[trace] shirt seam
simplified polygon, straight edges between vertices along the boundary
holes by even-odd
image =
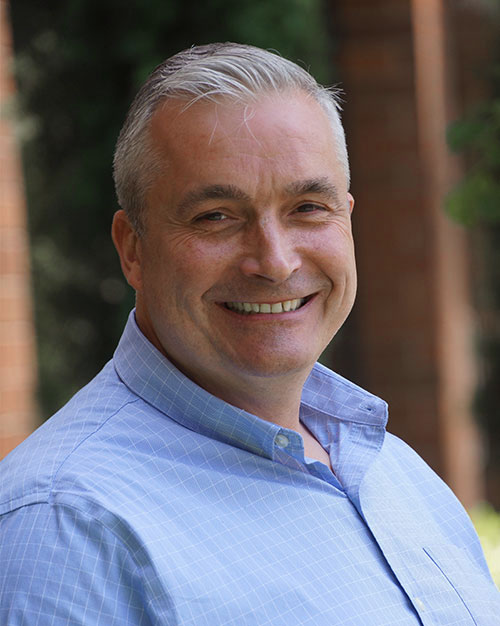
[[[422,548],[427,557],[430,559],[440,572],[442,576],[446,579],[448,583],[460,599],[461,602],[467,611],[470,617],[476,626],[477,626],[477,622],[475,618],[470,611],[468,604],[464,599],[460,591],[453,582],[450,578],[446,572],[441,566],[439,562],[435,557],[432,552],[432,548],[423,546]],[[455,546],[460,550],[462,549],[458,546]],[[472,562],[472,559],[468,559]]]
[[[45,505],[53,509],[69,509],[77,512],[106,530],[122,547],[130,558],[134,566],[133,575],[137,575],[141,580],[144,588],[144,581],[140,575],[140,564],[136,557],[136,551],[147,554],[147,552],[142,544],[136,537],[135,532],[128,522],[100,504],[99,502],[81,495],[67,494],[73,496],[84,502],[89,503],[92,507],[96,507],[105,514],[118,521],[119,524],[127,530],[137,544],[136,550],[132,551],[122,538],[106,523],[106,521],[89,512],[82,507],[67,502],[47,501],[29,503],[21,506],[14,510],[22,509],[30,506]],[[158,581],[160,577],[152,559],[148,558],[144,560],[152,570]],[[171,601],[169,606],[175,616],[175,624],[178,624],[178,616],[173,602]],[[146,608],[147,602],[147,598],[144,594],[144,605]],[[12,513],[14,511],[9,511],[4,514]],[[168,596],[171,599],[170,593],[167,591]],[[65,496],[62,492],[58,495]]]
[[[128,401],[123,404],[99,424],[100,425],[82,439],[70,450],[66,456],[60,463],[56,470],[54,471],[48,490],[48,497],[47,501],[50,503],[53,497],[53,492],[55,488],[55,484],[63,467],[72,455],[86,442],[99,431],[114,417],[127,406],[137,402],[141,399],[137,396],[136,398]]]

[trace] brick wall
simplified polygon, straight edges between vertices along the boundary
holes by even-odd
[[[6,0],[0,0],[0,102],[2,109],[0,120],[0,458],[6,454],[32,431],[36,423],[36,411],[34,398],[35,376],[35,356],[30,293],[28,241],[20,159],[14,132],[14,125],[11,117],[12,103],[15,87],[10,73],[12,46],[8,19],[8,6]]]
[[[359,356],[361,383],[390,402],[390,430],[410,443],[448,482],[467,506],[484,497],[479,436],[470,408],[474,387],[473,317],[468,282],[468,236],[443,215],[443,197],[456,178],[458,166],[445,147],[445,127],[452,113],[460,108],[460,90],[454,76],[457,44],[449,34],[456,28],[442,0],[411,1],[407,0],[339,0],[333,3],[332,23],[340,42],[338,62],[347,99],[344,116],[352,167],[352,192],[356,199],[354,222],[359,274],[359,289],[355,315],[356,350]],[[415,9],[428,8],[426,16]]]

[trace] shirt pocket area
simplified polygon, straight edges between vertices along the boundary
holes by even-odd
[[[460,599],[470,616],[472,622],[478,626],[491,626],[495,624],[500,625],[500,593],[491,579],[472,559],[470,555],[462,548],[450,544],[446,545],[429,545],[423,547],[424,552],[437,570],[439,570]]]

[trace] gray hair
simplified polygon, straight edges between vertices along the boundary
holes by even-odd
[[[114,158],[114,179],[118,202],[127,214],[136,231],[140,234],[143,230],[142,216],[147,192],[151,187],[161,166],[150,144],[149,123],[158,106],[167,98],[185,100],[187,107],[201,100],[217,102],[223,98],[247,104],[256,101],[264,93],[282,93],[288,91],[301,91],[309,95],[320,104],[327,115],[331,125],[337,150],[337,156],[349,185],[349,165],[344,131],[340,119],[339,89],[322,87],[306,70],[276,54],[253,46],[231,43],[215,43],[201,46],[194,46],[171,57],[158,66],[148,78],[134,99],[118,138]]]

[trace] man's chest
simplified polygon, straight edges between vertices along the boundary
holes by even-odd
[[[429,537],[428,547],[420,545],[420,539],[405,533],[401,524],[391,545],[388,538],[377,539],[377,522],[372,530],[344,493],[314,477],[260,460],[252,467],[233,468],[233,473],[178,467],[175,479],[156,492],[155,503],[135,518],[136,529],[151,565],[145,571],[153,573],[154,585],[149,580],[145,587],[160,590],[147,603],[160,617],[167,602],[178,617],[178,624],[295,624],[375,626],[384,625],[489,624],[497,599],[484,583],[484,576],[459,549],[437,543]],[[406,510],[409,520],[417,512]],[[475,598],[466,588],[477,589]]]

